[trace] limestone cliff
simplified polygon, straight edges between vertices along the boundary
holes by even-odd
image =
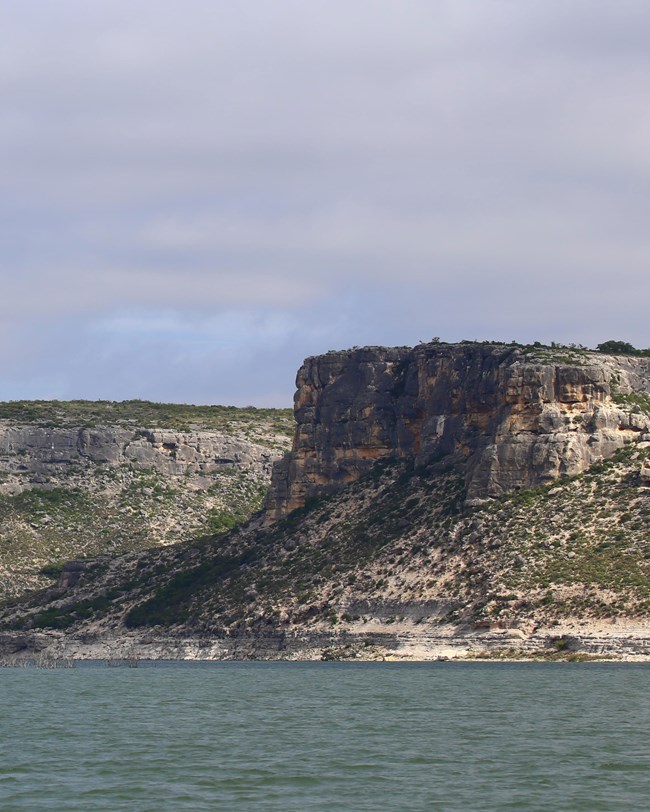
[[[468,502],[473,502],[580,473],[597,461],[608,457],[627,442],[649,431],[650,358],[610,356],[578,350],[467,343],[453,345],[433,343],[411,348],[365,348],[308,358],[298,372],[294,411],[297,423],[292,451],[275,467],[266,509],[271,522],[304,505],[308,498],[336,490],[360,478],[379,458],[411,458],[419,465],[443,458],[459,465],[464,474]]]
[[[127,429],[119,427],[107,427],[94,429],[61,427],[51,428],[26,425],[15,426],[0,421],[0,494],[17,494],[34,485],[50,484],[64,478],[68,484],[71,475],[85,473],[99,465],[117,469],[122,466],[143,471],[154,471],[168,477],[184,477],[190,488],[203,489],[212,486],[214,474],[227,469],[248,470],[264,478],[269,475],[277,453],[268,448],[245,439],[208,431],[179,432],[157,429]]]
[[[258,511],[270,479],[272,464],[288,446],[286,430],[291,415],[283,411],[147,404],[141,403],[76,402],[19,402],[0,404],[0,599],[51,583],[66,561],[106,554],[115,555],[224,531]],[[138,421],[146,419],[155,421],[153,426]]]

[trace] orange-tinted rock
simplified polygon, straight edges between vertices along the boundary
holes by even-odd
[[[489,498],[517,488],[535,486],[563,476],[579,473],[650,428],[647,414],[632,414],[629,407],[612,401],[612,378],[619,392],[650,391],[650,359],[605,356],[592,352],[575,365],[536,360],[512,345],[485,344],[427,344],[412,349],[371,347],[308,358],[298,372],[295,400],[296,428],[292,452],[275,465],[267,507],[270,522],[305,504],[305,499],[339,488],[361,477],[380,458],[411,458],[418,464],[445,457],[463,467],[469,501]]]

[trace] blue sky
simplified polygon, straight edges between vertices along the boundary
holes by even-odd
[[[436,335],[451,341],[465,338],[595,343],[615,337],[648,347],[650,140],[650,6],[647,2],[596,0],[252,0],[243,4],[218,0],[6,0],[0,7],[0,398],[144,398],[185,402],[290,405],[296,368],[305,356],[355,344],[413,344]]]

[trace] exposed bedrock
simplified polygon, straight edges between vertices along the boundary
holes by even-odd
[[[411,348],[365,348],[308,358],[298,372],[294,408],[297,423],[292,451],[275,465],[267,505],[270,522],[304,505],[307,498],[337,489],[359,478],[378,460],[386,458],[411,458],[418,464],[445,458],[464,467],[468,501],[476,501],[582,472],[593,463],[612,454],[626,442],[650,430],[646,398],[650,388],[650,358],[607,356],[597,353],[566,353],[528,353],[511,345],[441,344],[433,343]]]
[[[192,483],[207,487],[213,483],[212,474],[229,467],[249,470],[267,477],[278,454],[268,448],[243,439],[208,431],[184,432],[142,429],[135,430],[113,427],[92,429],[82,428],[52,428],[8,425],[0,421],[0,471],[3,475],[0,492],[15,493],[40,482],[39,477],[48,482],[55,481],[62,472],[100,464],[110,467],[128,465],[137,470],[155,470],[165,475],[192,477]]]

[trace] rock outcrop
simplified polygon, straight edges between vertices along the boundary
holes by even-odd
[[[0,485],[0,493],[11,494],[20,492],[32,484],[38,485],[58,480],[62,474],[103,465],[114,469],[124,465],[137,470],[156,471],[165,476],[187,477],[193,486],[206,488],[213,484],[213,475],[227,468],[246,469],[262,477],[268,477],[278,454],[268,448],[243,439],[208,431],[178,432],[150,429],[134,430],[112,427],[94,429],[80,428],[50,428],[12,425],[0,423],[0,472],[3,476]]]
[[[308,358],[298,372],[294,411],[297,423],[292,451],[275,466],[266,508],[269,523],[304,505],[309,498],[338,489],[362,477],[378,459],[411,457],[417,465],[439,459],[460,465],[465,475],[467,500],[471,503],[580,473],[597,461],[608,457],[627,442],[649,431],[650,358],[610,356],[580,350],[521,348],[509,345],[464,343],[455,345],[433,343],[411,348],[365,348]]]

